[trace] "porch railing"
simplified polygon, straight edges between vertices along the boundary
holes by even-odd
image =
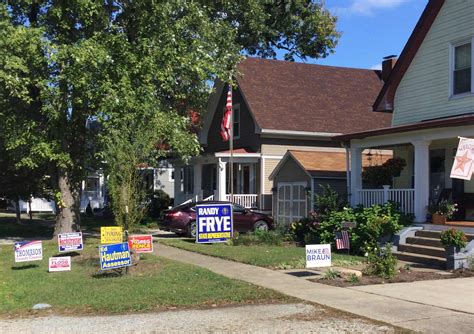
[[[233,202],[242,206],[246,208],[253,208],[257,207],[257,194],[234,194],[233,197]],[[203,201],[213,201],[214,199],[214,195],[211,195],[211,196],[204,198]],[[226,201],[231,201],[231,195],[227,193],[226,197]],[[191,199],[185,202],[186,203],[191,202],[192,200]]]
[[[414,189],[391,189],[385,186],[384,189],[362,189],[358,190],[358,202],[365,207],[369,207],[373,205],[377,204],[381,205],[389,201],[392,201],[398,203],[402,212],[407,213],[414,213],[414,202],[415,194]]]
[[[253,208],[257,207],[257,194],[234,194],[233,197],[233,202],[242,206],[246,208]],[[231,195],[227,193],[226,198],[227,201],[231,201]]]

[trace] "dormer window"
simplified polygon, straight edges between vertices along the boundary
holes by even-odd
[[[453,53],[452,76],[452,95],[457,95],[465,93],[470,93],[473,91],[472,86],[472,62],[473,64],[472,42],[470,42],[459,44],[453,46]]]

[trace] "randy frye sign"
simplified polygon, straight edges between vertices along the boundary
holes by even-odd
[[[211,204],[209,205],[200,205],[196,206],[196,219],[197,223],[196,240],[197,243],[205,243],[224,242],[233,237],[233,219],[232,204]]]
[[[100,245],[100,262],[101,270],[115,269],[120,267],[131,266],[131,259],[128,242],[123,243],[104,245]]]

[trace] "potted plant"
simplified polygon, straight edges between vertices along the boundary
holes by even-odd
[[[461,249],[467,246],[467,239],[466,235],[463,231],[459,231],[454,228],[447,229],[449,230],[441,232],[441,242],[445,248],[446,251],[447,269],[456,269],[463,266],[456,264],[456,253],[459,253]]]
[[[442,200],[438,203],[431,203],[428,209],[429,213],[432,215],[431,218],[433,224],[442,225],[446,223],[447,219],[450,219],[457,210],[457,204],[451,201],[447,200]]]

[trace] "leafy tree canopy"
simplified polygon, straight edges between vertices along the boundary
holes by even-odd
[[[77,213],[81,183],[87,167],[93,167],[111,133],[125,131],[139,120],[145,124],[161,119],[166,126],[166,131],[156,131],[156,141],[165,143],[179,156],[188,157],[198,152],[198,145],[195,135],[189,132],[189,110],[203,111],[210,92],[209,83],[218,78],[229,78],[243,54],[275,58],[277,49],[284,50],[286,59],[323,57],[329,54],[336,45],[338,34],[335,30],[335,18],[324,9],[321,1],[300,0],[288,1],[204,1],[172,0],[166,1],[100,0],[0,0],[0,116],[2,120],[0,134],[17,167],[35,168],[46,163],[53,167],[50,173],[56,182],[63,199],[57,222],[57,232],[79,227]],[[98,121],[100,126],[85,126]]]

